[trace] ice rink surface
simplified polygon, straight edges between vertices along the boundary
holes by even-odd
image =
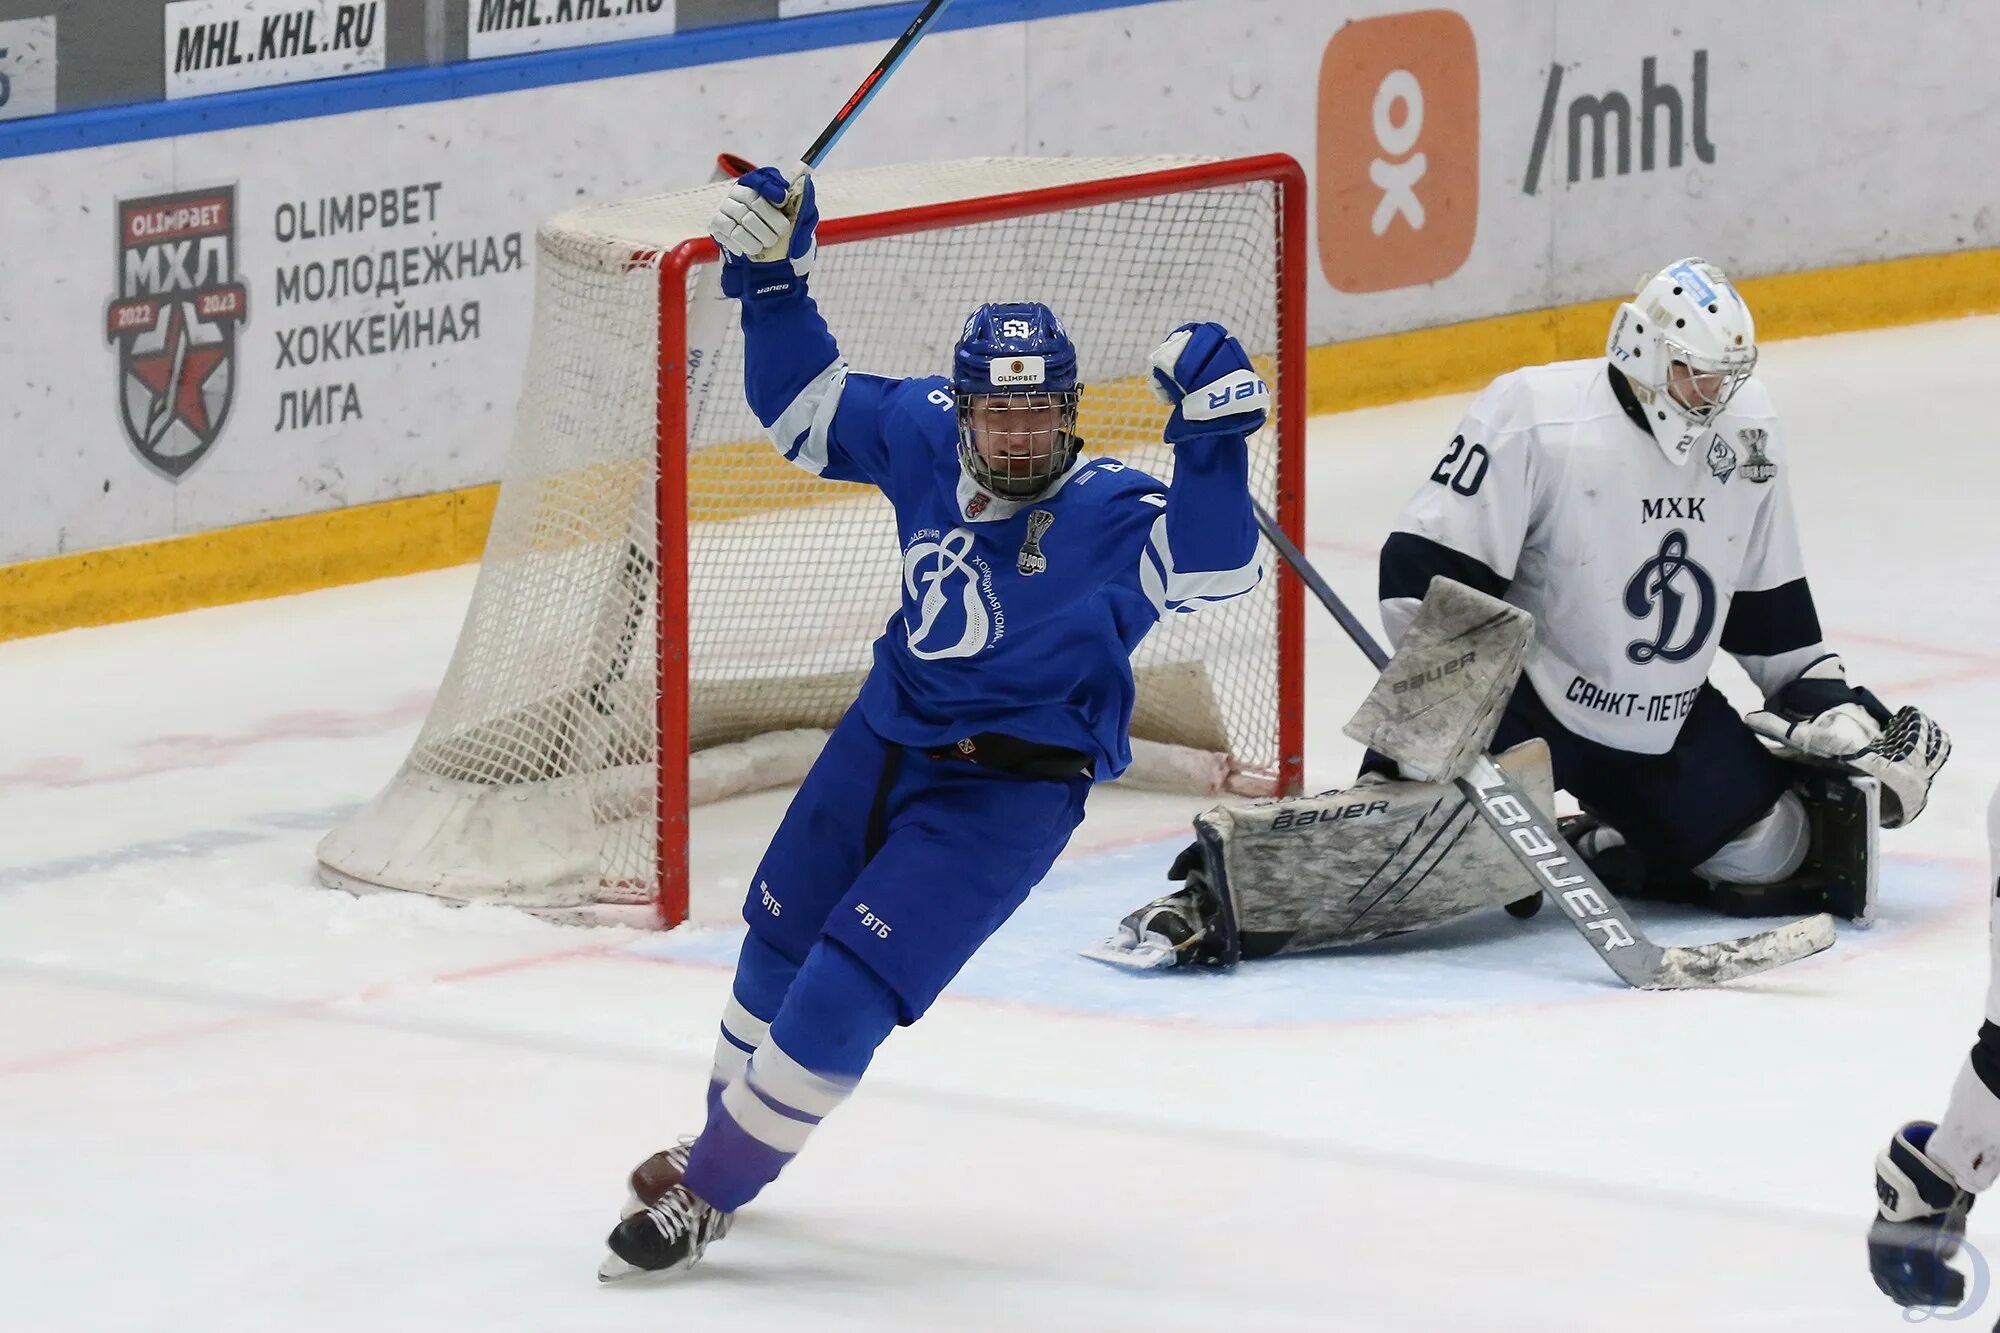
[[[449,655],[472,576],[461,570],[0,645],[0,1330],[422,1330],[825,1329],[1890,1330],[1904,1321],[1868,1280],[1863,1243],[1874,1154],[1902,1119],[1936,1115],[1979,1020],[1987,967],[1984,807],[2000,770],[2000,599],[1993,591],[2000,462],[1991,414],[2000,318],[1771,345],[1760,367],[1784,417],[1807,556],[1826,631],[1860,684],[1936,713],[1957,741],[1930,808],[1911,830],[1887,834],[1882,922],[1811,961],[1713,993],[1646,994],[1623,990],[1551,911],[1525,924],[1495,912],[1422,938],[1218,974],[1127,977],[1073,955],[1154,892],[1198,802],[1106,791],[1055,873],[922,1024],[891,1039],[860,1092],[697,1270],[670,1287],[599,1289],[592,1275],[631,1163],[697,1125],[704,1076],[736,942],[735,899],[785,798],[746,797],[699,815],[697,926],[672,934],[556,927],[514,913],[315,888],[314,842],[398,767]],[[1427,473],[1467,399],[1455,397],[1317,420],[1311,447],[1310,554],[1372,622],[1373,554],[1395,510]],[[1316,613],[1310,627],[1311,780],[1341,782],[1357,756],[1337,730],[1368,683],[1359,655]],[[1634,914],[1668,942],[1742,933],[1742,924],[1640,906]],[[1972,1239],[2000,1259],[2000,1216],[1974,1211]],[[1989,1327],[2000,1302],[1982,1276],[1968,1327]]]

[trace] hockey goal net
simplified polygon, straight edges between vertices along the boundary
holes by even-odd
[[[323,879],[543,909],[651,901],[669,925],[687,917],[689,807],[749,787],[794,781],[858,689],[875,639],[898,604],[899,542],[891,509],[872,489],[813,478],[778,457],[745,404],[735,305],[721,298],[707,222],[724,185],[562,214],[540,229],[530,361],[482,568],[450,667],[407,763],[385,790],[320,844]],[[832,173],[817,178],[822,252],[811,285],[851,365],[890,376],[944,373],[964,317],[981,301],[1040,299],[1063,317],[1081,354],[1085,450],[1171,477],[1162,409],[1143,378],[1150,351],[1180,322],[1213,318],[1237,334],[1275,386],[1275,419],[1252,443],[1251,485],[1295,538],[1302,536],[1304,177],[1292,158],[989,159]],[[1138,780],[1260,795],[1295,787],[1303,764],[1299,585],[1266,548],[1267,578],[1251,596],[1195,615],[1167,617],[1136,653]]]

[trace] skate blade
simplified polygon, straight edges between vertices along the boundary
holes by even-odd
[[[641,1269],[628,1263],[614,1253],[607,1253],[597,1269],[598,1281],[602,1284],[620,1283],[649,1275],[649,1270]]]
[[[660,1269],[645,1269],[632,1265],[615,1254],[608,1252],[598,1267],[597,1276],[599,1285],[644,1286],[677,1276],[692,1267],[692,1259]]]
[[[1177,965],[1178,960],[1174,949],[1159,936],[1149,936],[1147,940],[1131,943],[1128,936],[1115,935],[1096,945],[1087,947],[1078,952],[1083,957],[1129,971],[1148,971],[1168,969]]]

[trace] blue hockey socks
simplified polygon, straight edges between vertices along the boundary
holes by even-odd
[[[692,1148],[684,1180],[691,1192],[715,1208],[730,1213],[753,1199],[803,1147],[813,1128],[851,1093],[879,1045],[897,1025],[901,1006],[893,991],[843,946],[823,939],[795,975],[763,1042],[751,1043],[754,1053],[713,1099],[710,1120]],[[747,1054],[731,1039],[730,1016],[726,1013],[722,1046],[732,1047],[732,1060]],[[741,972],[731,1014],[746,996]],[[724,1055],[718,1046],[718,1071]]]

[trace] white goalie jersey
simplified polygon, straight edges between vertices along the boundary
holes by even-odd
[[[1444,575],[1520,606],[1536,619],[1525,677],[1561,724],[1580,736],[1628,752],[1658,755],[1670,749],[1721,648],[1735,655],[1768,697],[1825,651],[1798,547],[1781,436],[1768,395],[1754,379],[1739,391],[1680,466],[1648,440],[1643,407],[1605,359],[1595,358],[1528,368],[1499,377],[1475,400],[1442,457],[1399,516],[1381,555],[1380,590],[1385,629],[1398,642],[1433,575]]]

